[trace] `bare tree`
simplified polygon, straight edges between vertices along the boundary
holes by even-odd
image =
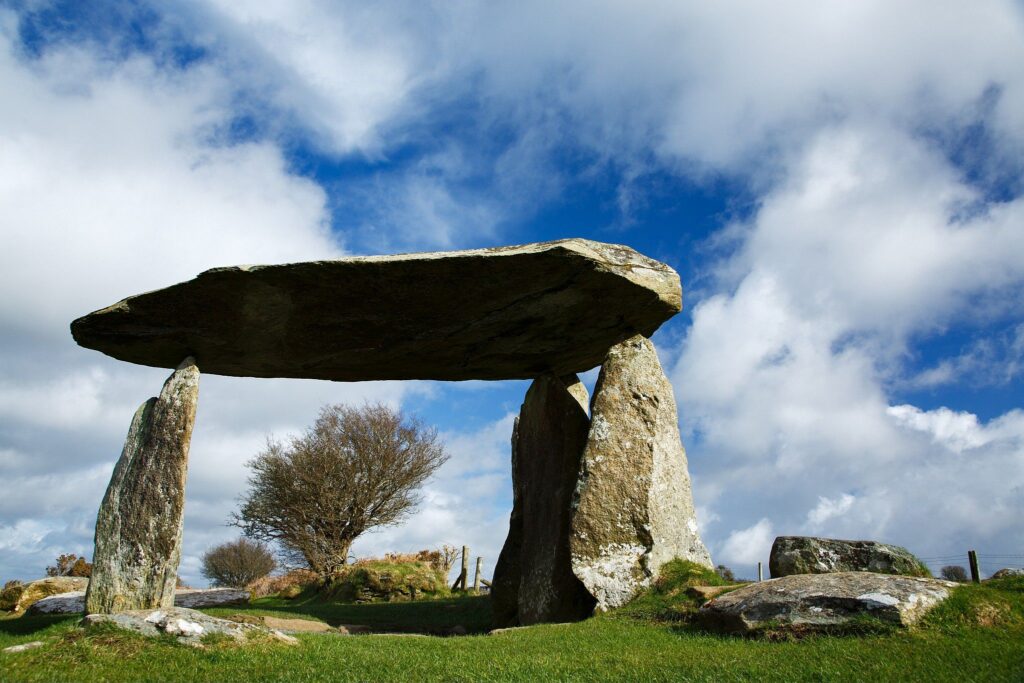
[[[234,541],[223,543],[207,551],[202,557],[202,574],[217,586],[225,586],[242,587],[269,574],[276,566],[272,553],[264,545],[244,538]]]
[[[360,408],[337,405],[323,407],[314,425],[286,445],[270,439],[265,450],[248,463],[252,471],[249,491],[242,498],[240,510],[233,521],[249,536],[266,541],[276,541],[290,557],[301,557],[305,564],[322,577],[329,577],[347,563],[352,541],[370,529],[394,524],[405,518],[419,502],[416,489],[449,458],[435,430],[383,404],[367,404]]]

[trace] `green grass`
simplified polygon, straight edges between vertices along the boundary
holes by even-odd
[[[74,628],[77,618],[33,617],[0,621],[0,647],[38,639],[53,641],[45,647],[18,654],[0,655],[0,680],[209,681],[287,680],[292,681],[596,681],[600,680],[697,681],[1024,681],[1024,579],[960,587],[950,600],[934,611],[921,628],[893,633],[842,637],[822,635],[776,642],[719,636],[701,632],[686,619],[698,601],[686,594],[687,584],[702,580],[685,567],[676,567],[647,595],[623,609],[576,624],[538,626],[489,636],[431,637],[300,635],[301,646],[258,644],[240,648],[217,644],[200,651],[165,640],[147,641],[141,637],[108,629],[84,634]],[[207,610],[214,614],[246,613],[313,618],[332,623],[358,623],[430,631],[461,624],[472,632],[485,629],[490,610],[486,596],[433,601],[353,605],[265,599],[246,609],[232,608]]]

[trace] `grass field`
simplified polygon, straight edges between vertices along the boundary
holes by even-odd
[[[438,633],[460,624],[471,634],[456,637],[302,634],[299,646],[261,644],[242,647],[215,645],[201,651],[166,640],[151,640],[108,629],[84,634],[75,628],[77,617],[25,617],[0,621],[0,647],[43,638],[47,646],[21,653],[0,655],[0,679],[14,681],[242,681],[265,680],[314,681],[588,681],[611,680],[662,681],[1010,681],[1024,681],[1024,579],[958,588],[955,596],[934,611],[923,626],[909,631],[876,632],[868,635],[812,636],[800,639],[752,640],[703,633],[688,619],[697,602],[685,597],[682,586],[671,582],[624,609],[572,625],[546,625],[488,635],[489,601],[485,596],[410,603],[347,605],[324,603],[310,597],[291,602],[265,598],[248,607],[207,610],[220,616],[239,612],[320,619],[330,624],[357,623],[388,629]]]

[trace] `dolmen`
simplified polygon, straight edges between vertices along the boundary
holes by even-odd
[[[172,608],[180,553],[187,458],[197,406],[200,372],[233,376],[309,378],[342,381],[419,379],[442,380],[532,379],[512,435],[513,506],[509,532],[494,573],[492,595],[497,626],[577,620],[628,601],[651,582],[664,562],[677,557],[713,566],[697,530],[685,452],[680,441],[676,402],[649,336],[682,308],[679,277],[670,267],[626,247],[578,238],[527,245],[464,251],[347,258],[291,264],[216,268],[183,283],[125,299],[74,321],[70,328],[77,343],[124,361],[173,370],[159,395],[143,403],[136,413],[97,518],[93,575],[86,598],[87,614]],[[593,397],[589,397],[577,374],[601,366]]]

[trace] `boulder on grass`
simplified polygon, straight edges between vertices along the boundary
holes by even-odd
[[[1024,569],[1014,568],[1004,568],[993,573],[990,579],[1001,579],[1013,577],[1019,577],[1024,576]]]
[[[885,623],[905,627],[914,624],[932,608],[947,598],[957,583],[933,579],[864,572],[841,572],[828,574],[798,574],[748,585],[711,600],[699,610],[700,622],[709,629],[725,633],[748,634],[766,630],[800,632],[820,630],[841,630],[871,617]]]
[[[27,584],[12,584],[5,588],[0,599],[0,608],[15,613],[22,613],[39,601],[50,596],[72,592],[83,591],[83,596],[90,579],[82,577],[70,577],[61,576],[46,578],[34,581]]]
[[[297,644],[297,640],[278,631],[254,624],[242,623],[210,616],[196,610],[175,607],[166,609],[124,611],[112,614],[90,614],[83,619],[82,624],[87,628],[98,624],[111,623],[123,629],[136,632],[149,637],[156,637],[166,634],[174,636],[179,642],[190,645],[200,645],[204,637],[213,634],[227,636],[242,644],[252,638],[258,639],[262,637],[288,644]]]
[[[771,576],[776,578],[799,574],[818,574],[855,571],[922,577],[931,577],[930,573],[926,566],[905,548],[873,541],[854,541],[814,537],[782,536],[776,538],[771,549],[769,568]]]

